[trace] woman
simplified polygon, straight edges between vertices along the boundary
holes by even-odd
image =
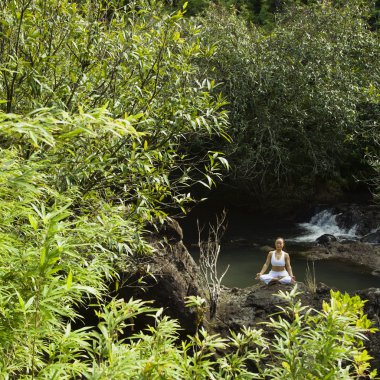
[[[278,282],[282,284],[289,284],[295,282],[295,278],[292,271],[289,254],[283,251],[284,243],[284,238],[277,238],[275,242],[275,250],[268,253],[266,261],[261,270],[256,276],[256,279],[260,279],[262,281],[266,284],[273,284]],[[268,268],[271,263],[272,268],[269,274],[264,274]]]

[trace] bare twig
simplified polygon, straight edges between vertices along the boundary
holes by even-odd
[[[198,244],[200,251],[200,260],[199,258],[201,276],[209,292],[210,304],[210,318],[215,317],[219,297],[221,289],[221,283],[229,268],[229,264],[220,277],[218,274],[217,266],[220,250],[220,241],[227,227],[226,217],[228,213],[224,210],[220,216],[216,216],[216,225],[209,223],[209,229],[207,241],[201,241],[201,234],[204,228],[199,226],[199,221],[197,221],[198,233]]]

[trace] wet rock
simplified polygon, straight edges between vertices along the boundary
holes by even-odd
[[[368,234],[362,237],[360,240],[362,242],[374,244],[380,244],[380,229],[376,231]]]
[[[350,244],[358,242],[356,241],[358,240],[350,239],[341,239],[340,242],[342,244]]]
[[[356,232],[359,236],[363,236],[369,233],[380,225],[380,205],[370,205],[344,204],[335,207],[335,211],[338,215],[336,217],[336,221],[339,227],[345,230],[349,230],[356,225]]]
[[[375,276],[380,277],[380,269],[376,269],[375,271],[374,269],[371,273],[371,275]]]
[[[331,244],[331,242],[333,242],[337,241],[337,239],[334,235],[328,234],[324,234],[322,235],[316,239],[316,243],[318,244],[327,246]]]
[[[380,246],[358,241],[351,243],[342,243],[338,241],[334,241],[327,246],[316,246],[308,249],[307,251],[299,252],[300,255],[312,260],[341,260],[345,262],[360,265],[363,269],[367,269],[369,273],[380,270]]]
[[[265,246],[261,246],[260,249],[262,251],[267,253],[272,250],[274,249],[274,248],[267,245],[263,245]]]

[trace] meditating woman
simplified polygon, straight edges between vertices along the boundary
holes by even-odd
[[[256,276],[256,279],[259,279],[266,284],[273,284],[278,282],[284,284],[289,284],[295,282],[295,278],[292,271],[289,254],[283,251],[283,248],[285,243],[283,238],[277,238],[275,242],[275,250],[268,253],[266,261],[261,270]],[[268,268],[271,263],[272,269],[268,274],[264,274]]]

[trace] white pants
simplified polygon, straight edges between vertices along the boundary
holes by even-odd
[[[265,274],[260,276],[260,280],[267,284],[273,279],[281,277],[278,282],[282,283],[283,284],[288,284],[292,283],[292,279],[289,275],[287,271],[288,270],[279,271],[275,271],[271,270],[268,274]]]

